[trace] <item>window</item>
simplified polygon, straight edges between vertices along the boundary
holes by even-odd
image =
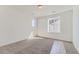
[[[33,28],[37,27],[37,19],[33,18],[32,21],[32,26]]]
[[[59,16],[57,17],[53,17],[48,19],[48,32],[60,32],[60,17]]]

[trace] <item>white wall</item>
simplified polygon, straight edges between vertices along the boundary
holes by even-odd
[[[73,17],[73,42],[75,47],[78,51],[79,53],[79,6],[74,6],[73,12],[74,10]]]
[[[18,41],[23,40],[27,38],[28,38],[28,37],[30,34],[32,30],[31,21],[32,21],[32,17],[31,12],[29,14],[30,9],[29,11],[28,8],[25,8],[29,6],[22,7],[24,6],[0,6],[0,46],[1,46],[12,43]]]
[[[72,41],[72,28],[73,24],[72,26],[73,18],[73,11],[72,10],[68,10],[54,15],[52,15],[41,17],[38,18],[38,34],[41,36],[52,38],[63,40],[68,41]],[[48,22],[47,22],[49,18],[49,17],[53,16],[52,17],[60,16],[60,20],[61,24],[60,26],[61,28],[60,32],[61,30],[61,33],[48,33],[47,30]]]

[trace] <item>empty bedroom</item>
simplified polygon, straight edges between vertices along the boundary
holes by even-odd
[[[78,26],[79,22],[78,18],[79,14],[79,6],[77,5],[78,6],[70,5],[0,5],[0,54],[78,54],[79,52],[79,43],[78,38],[79,30],[78,32],[79,27]]]

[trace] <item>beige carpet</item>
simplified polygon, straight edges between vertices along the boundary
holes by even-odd
[[[53,44],[54,40],[52,39],[46,39],[42,38],[44,39],[37,39],[27,40],[27,39],[22,41],[11,44],[1,47],[0,48],[0,54],[49,54],[51,50],[51,48]],[[66,53],[69,54],[77,54],[77,52],[72,43],[66,42],[61,41],[64,43],[65,50],[66,48]]]
[[[41,39],[40,40],[36,39],[32,40],[26,40],[28,39],[15,43],[1,47],[0,48],[0,53],[17,53],[22,54],[23,52],[23,54],[25,53],[30,54],[28,53],[33,54],[45,54],[50,53],[50,50],[53,43],[53,40]]]

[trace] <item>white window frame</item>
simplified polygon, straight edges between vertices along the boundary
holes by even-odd
[[[48,19],[48,32],[52,32],[59,33],[60,31],[60,16],[56,16],[58,17],[53,17]]]

